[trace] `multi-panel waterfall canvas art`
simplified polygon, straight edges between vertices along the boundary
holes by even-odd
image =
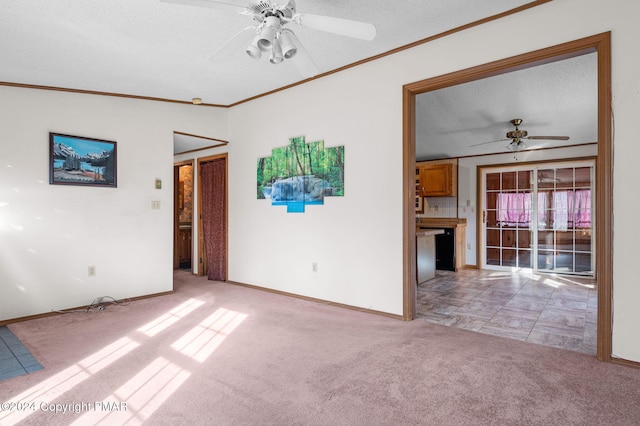
[[[272,205],[287,205],[287,212],[305,212],[305,205],[313,205],[324,204],[324,198],[330,196],[344,196],[344,146],[324,148],[324,141],[318,141],[306,143],[304,136],[291,138],[288,146],[273,149],[271,157],[263,157],[258,159],[257,168],[257,198],[271,200]]]

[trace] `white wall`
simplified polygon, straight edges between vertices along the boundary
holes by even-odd
[[[402,85],[611,30],[612,34],[613,108],[615,113],[614,172],[614,296],[613,355],[640,363],[640,318],[636,247],[640,232],[634,224],[640,205],[635,183],[640,180],[636,122],[640,112],[640,57],[637,53],[639,3],[635,0],[557,0],[516,14],[227,110],[6,87],[0,87],[0,117],[2,130],[0,171],[0,320],[86,304],[98,296],[128,297],[171,290],[172,236],[171,199],[172,166],[171,135],[174,130],[229,140],[230,230],[229,279],[400,315],[402,311]],[[324,206],[309,206],[305,214],[290,214],[255,197],[256,160],[270,154],[272,148],[287,145],[289,137],[305,135],[309,141],[324,139],[326,146],[345,145],[345,197],[328,198]],[[118,189],[49,186],[47,132],[53,131],[118,141]],[[160,177],[165,183],[163,191],[153,190],[153,180]],[[157,198],[165,208],[151,212],[150,201]],[[96,265],[97,277],[87,278],[87,265]],[[318,262],[318,273],[311,272],[311,262]]]
[[[398,172],[401,161],[401,110],[396,108],[370,108],[364,104],[374,105],[380,101],[396,106],[401,98],[401,86],[395,85],[369,91],[369,80],[361,78],[361,69],[347,71],[305,85],[298,89],[281,92],[231,109],[229,125],[232,142],[229,146],[230,196],[230,239],[229,279],[242,282],[370,309],[398,314],[402,314],[402,290],[397,284],[402,275],[401,176]],[[304,135],[307,142],[324,140],[325,147],[345,145],[345,197],[326,197],[324,205],[307,206],[305,213],[287,213],[285,207],[271,205],[269,200],[256,200],[256,164],[258,158],[271,155],[272,148],[287,146],[290,137]],[[384,80],[384,70],[374,70],[378,80]],[[318,266],[318,272],[311,271],[314,261]]]
[[[0,86],[0,116],[2,133],[0,148],[0,320],[10,319],[85,305],[101,295],[122,298],[172,291],[173,164],[173,131],[227,137],[227,110],[121,98],[18,88]],[[117,141],[117,188],[49,185],[49,131]],[[151,200],[161,201],[161,210],[151,210]],[[164,182],[161,191],[153,188],[156,177]],[[89,277],[87,268],[95,265],[97,275]]]
[[[428,43],[234,108],[230,112],[230,279],[266,287],[397,314],[402,312],[402,85],[612,30],[613,46],[613,106],[616,116],[615,164],[614,311],[613,351],[615,356],[640,362],[640,341],[636,338],[640,325],[640,286],[636,286],[635,247],[639,232],[634,224],[639,205],[634,182],[640,180],[640,169],[636,165],[639,152],[635,124],[640,113],[640,55],[635,54],[640,33],[635,21],[640,12],[640,1],[556,0],[523,12]],[[305,135],[309,141],[323,139],[327,146],[345,145],[346,169],[345,198],[329,198],[323,206],[312,206],[303,214],[287,214],[284,209],[255,198],[256,162],[258,157],[269,155],[272,148],[286,145],[290,136]],[[312,273],[311,262],[318,262],[319,272]]]

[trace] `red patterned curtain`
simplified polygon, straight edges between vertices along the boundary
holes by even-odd
[[[208,280],[226,281],[226,260],[227,256],[226,227],[226,157],[201,164],[202,204],[202,217],[204,242],[207,258]]]

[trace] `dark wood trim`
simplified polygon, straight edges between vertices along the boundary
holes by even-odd
[[[225,142],[223,143],[219,143],[217,144],[204,147],[191,150],[174,153],[174,155],[180,155],[184,154],[197,152],[206,150],[219,147],[221,146],[225,146],[229,143]]]
[[[43,318],[71,313],[74,311],[85,310],[91,306],[89,305],[85,305],[83,306],[55,311],[11,319],[5,320],[0,320],[0,326],[3,326],[14,323],[21,322]],[[157,293],[129,298],[119,299],[121,300],[136,301],[150,298],[163,296],[175,294],[173,290],[169,291]]]
[[[556,159],[540,160],[535,160],[522,162],[518,162],[513,164],[514,167],[525,166],[534,166],[542,164],[549,164],[569,162],[582,161],[592,161],[597,160],[597,156],[582,156],[578,157],[569,157]],[[478,168],[479,169],[505,168],[510,166],[503,164],[488,164],[484,165],[479,165]]]
[[[115,97],[164,102],[183,104],[193,105],[192,101],[185,101],[154,97],[107,92],[58,87],[10,82],[4,82],[0,81],[0,86],[5,86],[41,90],[58,91],[63,92],[84,94]],[[229,107],[225,105],[209,104],[203,104],[196,105],[198,106],[217,107],[226,108]]]
[[[613,198],[612,183],[613,151],[611,112],[611,33],[607,32],[592,36],[477,66],[409,84],[403,87],[403,172],[404,192],[403,237],[404,275],[403,279],[404,307],[403,317],[409,318],[414,315],[415,307],[407,306],[415,299],[416,283],[410,267],[414,264],[415,250],[415,224],[410,222],[413,212],[413,203],[406,198],[408,192],[413,190],[413,183],[415,159],[414,97],[418,94],[556,61],[594,52],[598,52],[598,157],[596,163],[596,263],[598,290],[597,359],[612,362],[612,324],[613,254]]]
[[[179,168],[182,166],[192,166],[192,179],[195,179],[195,161],[192,159],[174,163],[174,187],[173,202],[174,222],[173,226],[174,244],[173,257],[174,255],[173,266],[173,270],[179,269],[179,255],[178,251],[179,239],[179,209],[178,204]],[[191,270],[193,273],[193,266],[194,260],[192,256]],[[192,222],[194,221],[193,214],[196,212],[192,212]]]
[[[416,127],[415,112],[415,94],[405,88],[403,92],[403,209],[403,318],[407,322],[413,320],[416,314],[417,292],[416,227],[416,215],[414,206],[415,196],[415,174],[416,162],[415,131]]]
[[[217,143],[205,147],[174,153],[174,155],[181,155],[210,149],[222,146],[229,144],[229,141],[224,140],[216,138],[202,136],[178,131],[173,131],[174,135],[181,135],[205,140],[209,140]]]
[[[363,308],[345,304],[325,300],[282,291],[259,286],[233,281],[226,281],[230,284],[244,287],[290,297],[313,302],[337,307],[375,315],[383,316],[394,319],[403,320],[402,316],[380,311]]]
[[[202,220],[202,198],[201,169],[202,164],[219,159],[224,158],[225,162],[225,219],[226,249],[227,255],[226,257],[225,282],[228,278],[229,252],[229,243],[228,228],[229,224],[228,215],[228,165],[228,152],[216,155],[198,158],[197,165],[197,170],[194,174],[198,177],[197,193],[198,207],[198,215],[197,219],[198,227],[198,252],[196,258],[198,262],[197,275],[201,276],[205,276],[207,260],[206,253],[204,246],[204,238]]]
[[[482,254],[481,252],[482,248],[480,243],[482,235],[481,234],[482,230],[480,224],[481,221],[479,209],[480,204],[480,200],[482,200],[483,195],[481,192],[481,187],[480,183],[482,178],[482,167],[476,167],[476,224],[475,228],[476,232],[476,265],[478,269],[481,269],[481,265],[480,262]]]
[[[529,3],[507,11],[485,18],[455,28],[399,47],[365,59],[355,62],[325,73],[288,85],[233,103],[227,105],[203,103],[197,106],[228,108],[252,101],[259,98],[263,97],[298,86],[318,79],[330,75],[400,52],[458,32],[502,18],[546,3],[553,0],[535,0]],[[192,101],[187,101],[113,93],[85,90],[28,84],[5,82],[0,82],[0,85],[35,89],[59,91],[77,93],[119,97],[175,103],[186,104],[192,104]]]
[[[627,360],[620,358],[618,358],[612,357],[611,362],[610,360],[611,363],[623,366],[640,369],[640,362],[638,362]]]
[[[172,132],[175,134],[186,136],[193,137],[200,139],[211,140],[211,141],[220,142],[225,145],[229,143],[229,141],[216,138],[209,137],[193,134],[177,131]]]
[[[173,174],[173,270],[179,269],[179,255],[178,251],[179,241],[179,206],[178,199],[179,173],[180,165],[174,163]]]
[[[613,218],[614,214],[613,205],[613,154],[611,84],[611,33],[607,32],[593,39],[593,46],[598,52],[598,157],[596,163],[596,261],[598,293],[597,336],[597,359],[604,361],[612,362],[612,335],[613,313],[612,309],[613,279]]]
[[[564,149],[578,147],[586,146],[597,145],[597,142],[588,142],[590,143],[585,143],[569,145],[553,147],[544,147],[528,149],[519,152],[543,151]],[[466,155],[455,157],[447,158],[450,159],[462,159],[500,155],[509,154],[513,155],[515,153],[512,151],[505,151],[503,152],[499,152],[482,154]],[[433,161],[437,159],[427,159],[425,160],[417,160],[418,162],[429,161]]]

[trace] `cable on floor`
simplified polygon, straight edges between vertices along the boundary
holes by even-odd
[[[110,305],[123,306],[127,306],[131,303],[130,299],[122,299],[118,300],[110,296],[103,296],[94,299],[87,307],[86,309],[62,310],[52,310],[52,312],[67,314],[68,313],[82,313],[97,312],[101,312],[107,309]]]

